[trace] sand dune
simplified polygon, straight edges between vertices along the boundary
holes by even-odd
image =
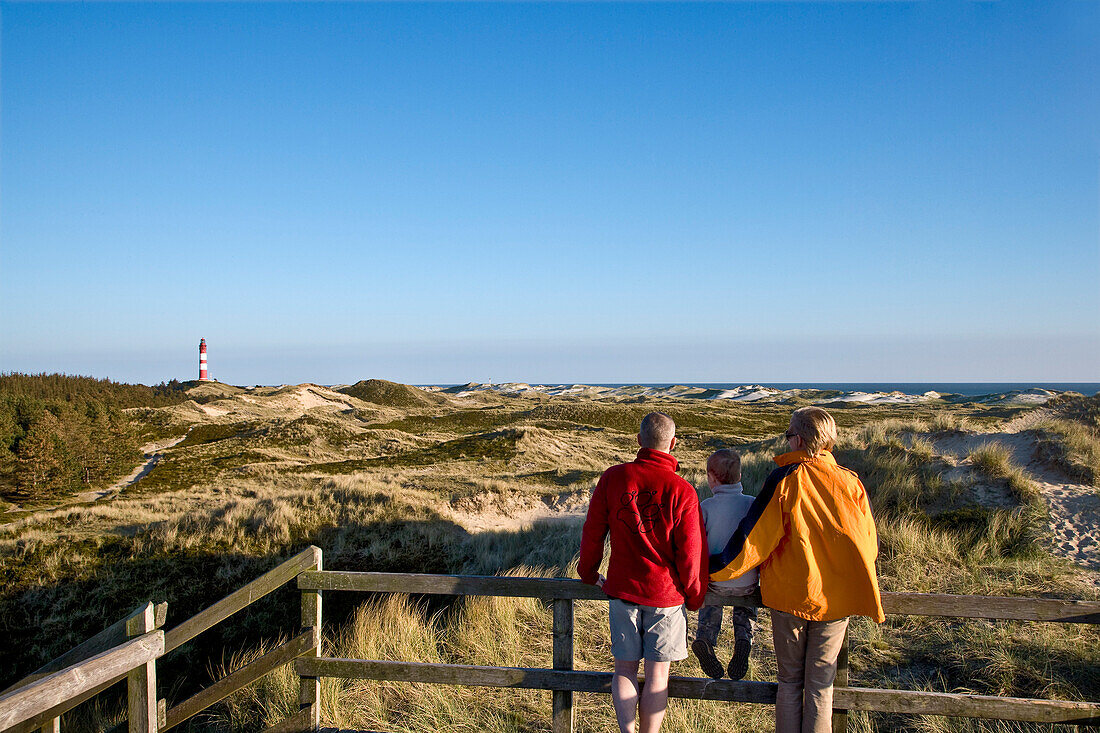
[[[1037,434],[1030,428],[1049,414],[1045,411],[1036,409],[1006,423],[1002,432],[978,433],[956,433],[932,438],[936,453],[956,463],[963,463],[970,452],[986,444],[998,444],[1006,448],[1015,464],[1021,466],[1042,495],[1049,511],[1049,531],[1052,553],[1076,564],[1089,572],[1085,575],[1092,584],[1100,586],[1100,495],[1095,487],[1074,482],[1037,458]],[[987,493],[984,498],[988,505],[1005,505],[1005,497]]]
[[[679,385],[664,387],[633,385],[610,387],[578,384],[536,385],[521,383],[484,384],[469,383],[461,386],[448,388],[428,387],[423,391],[444,393],[459,397],[466,397],[489,392],[505,396],[522,397],[540,395],[607,400],[630,398],[728,400],[742,402],[781,403],[800,398],[814,404],[847,403],[876,404],[914,404],[940,401],[959,404],[970,403],[1011,406],[1041,405],[1060,393],[1056,391],[1038,388],[975,396],[968,396],[930,391],[919,394],[908,394],[900,391],[882,392],[826,392],[814,389],[780,389],[758,385],[742,385],[729,389],[720,389]]]

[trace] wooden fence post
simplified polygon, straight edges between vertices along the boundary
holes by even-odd
[[[572,599],[553,599],[553,670],[574,670],[574,605]],[[552,721],[552,733],[572,733],[574,728],[573,691],[555,689],[552,693],[553,716]]]
[[[833,686],[847,687],[849,682],[849,631],[846,627],[843,643],[838,656],[837,665],[837,672]],[[839,710],[834,708],[832,719],[832,733],[847,733],[848,714],[847,710]]]
[[[60,733],[60,717],[56,717],[48,721],[39,729],[40,733]]]
[[[155,660],[150,660],[132,670],[128,675],[128,717],[130,733],[156,733],[158,729]],[[154,630],[156,623],[154,606],[150,603],[145,608],[143,612],[130,619],[126,626],[127,635],[131,637],[139,636]]]
[[[316,647],[301,656],[308,657],[319,657],[322,619],[321,590],[302,590],[301,595],[301,625],[305,628],[312,628],[316,630]],[[308,729],[315,731],[320,728],[320,695],[321,687],[320,678],[300,676],[300,712],[308,710]],[[316,563],[313,569],[320,571],[322,567],[322,557],[318,549]]]

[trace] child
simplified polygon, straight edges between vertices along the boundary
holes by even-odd
[[[714,554],[722,551],[753,503],[753,497],[742,494],[740,454],[732,450],[722,449],[712,454],[707,461],[707,478],[714,495],[700,503],[700,507],[705,526],[709,551]],[[719,680],[723,675],[723,668],[714,651],[722,622],[723,606],[704,606],[699,610],[697,636],[691,645],[705,674]],[[734,653],[726,671],[733,680],[742,679],[747,672],[757,610],[751,607],[734,606],[732,616],[735,635]],[[729,600],[749,595],[757,588],[758,571],[754,568],[739,577],[721,582],[711,581],[708,591]]]

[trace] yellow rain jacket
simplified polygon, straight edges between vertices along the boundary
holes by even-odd
[[[877,532],[865,490],[856,473],[838,465],[828,450],[811,456],[806,451],[794,451],[776,457],[777,468],[770,474],[756,500],[723,551],[710,556],[710,579],[718,582],[734,578],[759,564],[762,599],[766,606],[809,620],[830,621],[853,615],[867,616],[878,622],[884,621],[876,574]]]

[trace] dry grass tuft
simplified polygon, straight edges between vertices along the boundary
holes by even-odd
[[[1040,459],[1052,465],[1074,480],[1084,482],[1100,489],[1100,431],[1079,422],[1052,419],[1041,423],[1036,426],[1039,436],[1038,455]]]
[[[998,443],[991,442],[985,444],[970,452],[967,458],[976,468],[990,478],[1005,480],[1009,489],[1018,502],[1031,508],[1040,514],[1045,511],[1041,494],[1023,470],[1012,462],[1008,448]]]

